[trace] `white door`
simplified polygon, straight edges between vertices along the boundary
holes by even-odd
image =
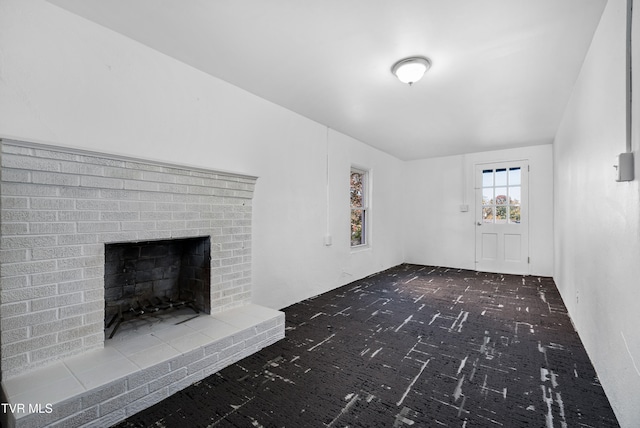
[[[477,164],[475,173],[476,203],[475,213],[476,217],[476,270],[481,271],[514,274],[529,274],[528,235],[528,161],[516,161],[487,164]]]

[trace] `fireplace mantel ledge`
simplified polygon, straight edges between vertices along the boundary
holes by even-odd
[[[88,351],[80,355],[67,358],[30,372],[15,376],[2,382],[4,397],[3,402],[13,405],[14,412],[3,412],[2,426],[11,428],[54,424],[66,427],[87,426],[107,426],[118,422],[150,406],[200,380],[283,338],[285,317],[283,312],[252,304],[248,304],[224,312],[202,316],[162,330],[118,341],[106,341],[103,349]],[[23,409],[15,405],[25,405]]]

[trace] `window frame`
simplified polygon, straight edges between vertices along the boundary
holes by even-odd
[[[350,248],[354,250],[368,247],[370,244],[371,205],[370,200],[370,189],[371,187],[370,170],[359,166],[352,165],[350,169]],[[351,177],[353,173],[362,174],[361,206],[353,206],[351,199],[351,191],[352,187],[351,182]],[[362,216],[360,238],[360,243],[354,244],[353,235],[353,215],[354,211],[362,211]]]

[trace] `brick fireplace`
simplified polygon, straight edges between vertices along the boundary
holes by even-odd
[[[0,248],[0,328],[3,402],[15,405],[3,415],[3,426],[35,426],[58,422],[61,426],[110,425],[160,400],[198,380],[284,337],[284,313],[251,304],[251,204],[256,177],[17,141],[3,140],[1,193],[2,237]],[[183,293],[196,295],[199,316],[178,325],[166,324],[160,330],[144,332],[143,336],[105,342],[105,321],[114,307],[133,305],[134,299],[161,300],[178,293],[177,282],[189,284]],[[136,253],[142,261],[132,275],[132,261],[122,254]],[[121,259],[111,266],[115,253]],[[132,297],[135,287],[141,297]],[[206,245],[206,253],[195,254]]]

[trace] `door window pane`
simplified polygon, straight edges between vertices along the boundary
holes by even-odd
[[[507,188],[502,187],[500,188],[495,188],[495,203],[498,205],[503,205],[507,203]]]
[[[493,188],[485,188],[487,189],[483,189],[483,193],[482,204],[485,205],[489,205],[494,203],[493,194]]]
[[[493,223],[494,219],[494,207],[488,206],[490,207],[483,207],[483,221],[487,223]]]
[[[509,204],[520,204],[521,202],[521,188],[522,187],[519,186],[515,187],[510,187],[509,190]]]
[[[520,185],[521,183],[521,170],[518,166],[518,168],[510,168],[509,171],[509,175],[508,179],[509,181],[509,185]]]
[[[483,187],[492,187],[493,185],[493,170],[483,170],[482,178],[483,182]]]
[[[521,215],[520,206],[510,206],[509,209],[509,213],[510,217],[509,219],[509,223],[520,223],[521,219]]]
[[[495,186],[506,186],[507,184],[507,170],[505,169],[496,169],[495,172]]]

